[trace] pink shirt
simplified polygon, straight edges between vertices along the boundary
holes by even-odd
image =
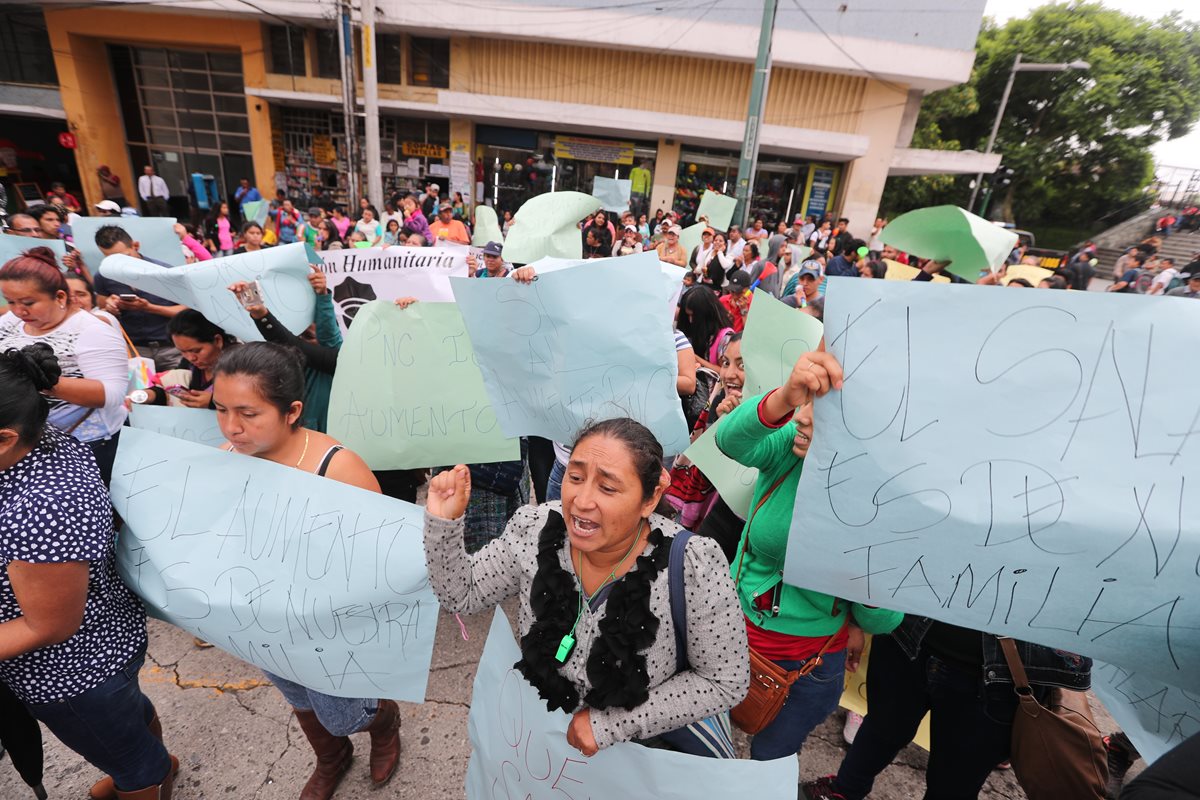
[[[348,216],[344,216],[340,219],[334,217],[330,218],[338,231],[339,235],[344,240],[352,221]]]
[[[232,238],[230,220],[226,217],[221,217],[217,219],[218,242],[218,249],[223,250],[232,250],[235,246]]]

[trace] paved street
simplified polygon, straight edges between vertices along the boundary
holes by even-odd
[[[189,635],[155,619],[150,621],[150,654],[142,674],[143,687],[159,709],[169,747],[181,760],[181,772],[174,796],[180,800],[295,800],[312,767],[311,753],[281,696],[263,678],[261,673],[217,649],[198,649]],[[463,642],[452,616],[441,616],[426,704],[403,706],[403,759],[395,779],[383,790],[372,790],[365,763],[367,735],[354,737],[360,754],[336,798],[461,800],[468,756],[467,717],[473,678],[491,616],[491,612],[463,618],[471,640]],[[47,734],[45,785],[51,798],[83,799],[98,772]],[[897,800],[921,796],[926,753],[911,745],[879,779],[872,799]],[[811,737],[804,753],[801,776],[810,777],[835,771],[844,750],[840,711]],[[981,798],[1025,798],[1010,772],[994,772]],[[11,800],[33,797],[6,762],[0,762],[0,799]],[[1101,727],[1109,731],[1113,723],[1100,708]]]

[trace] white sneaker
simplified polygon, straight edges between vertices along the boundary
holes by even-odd
[[[843,730],[843,736],[847,744],[852,744],[863,722],[863,716],[851,711],[847,711],[846,718]]]

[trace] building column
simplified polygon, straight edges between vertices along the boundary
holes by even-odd
[[[863,110],[856,133],[868,137],[869,145],[867,154],[848,163],[840,194],[840,215],[850,220],[849,230],[862,238],[869,231],[878,214],[879,206],[906,108],[908,97],[907,87],[892,88],[878,81],[870,80],[861,102]]]
[[[475,168],[474,123],[468,118],[451,118],[449,122],[450,143],[448,159],[451,173],[449,186],[445,195],[448,200],[452,198],[454,192],[462,192],[467,207],[468,219],[474,219],[472,210],[475,205]]]
[[[653,219],[655,212],[660,209],[668,212],[673,206],[673,201],[682,145],[677,140],[659,138],[656,159],[653,171],[652,190],[648,218]]]
[[[66,124],[77,140],[75,156],[84,196],[84,206],[89,209],[104,198],[98,176],[98,167],[106,164],[119,177],[127,199],[132,206],[138,207],[137,181],[144,165],[131,165],[124,137],[124,125],[105,46],[101,40],[70,33],[63,21],[69,19],[70,12],[55,12],[48,9],[45,14],[48,33],[53,50],[63,108],[66,114]]]

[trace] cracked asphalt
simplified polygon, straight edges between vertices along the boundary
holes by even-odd
[[[312,769],[312,754],[285,702],[256,669],[215,648],[197,649],[191,635],[157,620],[149,620],[150,644],[141,684],[158,708],[168,746],[182,763],[174,795],[179,800],[295,800]],[[461,800],[469,752],[467,720],[475,669],[492,616],[489,612],[462,618],[471,639],[463,641],[453,617],[441,615],[425,705],[401,704],[403,751],[400,769],[386,788],[374,789],[370,782],[365,758],[370,739],[363,733],[352,738],[357,749],[355,763],[335,797],[341,798]],[[97,771],[46,733],[45,784],[51,798],[85,799],[91,783],[100,777]],[[872,799],[899,800],[922,796],[927,754],[911,744],[879,778]],[[837,712],[808,739],[801,761],[801,778],[806,779],[836,771],[846,747],[841,737],[842,712]],[[980,797],[988,800],[1025,798],[1010,772],[995,771]],[[33,796],[5,761],[0,763],[0,799],[17,800]],[[1101,728],[1110,731],[1115,726],[1104,710],[1093,702]],[[748,740],[741,735],[737,743],[744,757],[748,751]],[[513,619],[515,607],[510,601],[505,607]]]

